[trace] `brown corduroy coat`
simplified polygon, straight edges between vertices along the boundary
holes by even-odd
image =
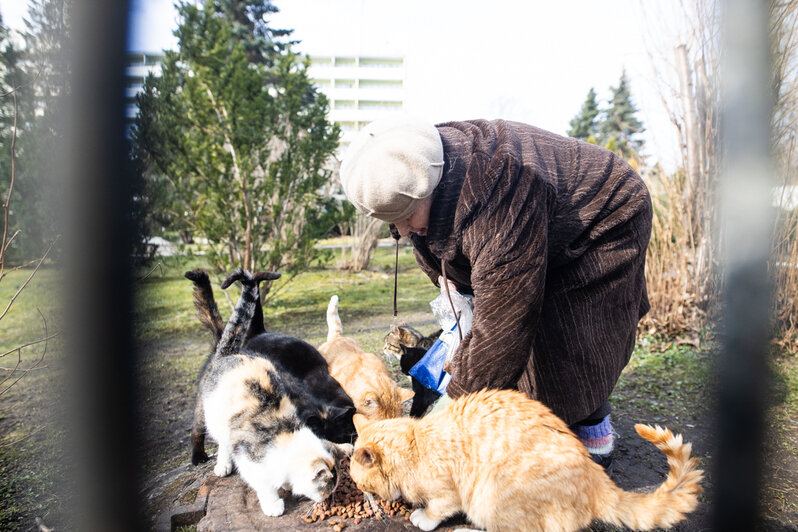
[[[586,418],[607,400],[632,352],[638,320],[649,310],[644,273],[645,255],[650,235],[652,210],[649,194],[641,178],[622,158],[605,149],[515,122],[474,120],[437,125],[444,147],[445,166],[440,184],[435,188],[427,236],[411,235],[418,264],[436,284],[441,272],[441,260],[446,260],[446,274],[463,293],[473,293],[475,306],[472,328],[453,357],[447,394],[454,397],[483,388],[516,388],[546,404],[569,424]]]

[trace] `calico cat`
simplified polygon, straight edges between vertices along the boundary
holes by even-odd
[[[430,407],[440,396],[437,392],[426,387],[410,374],[410,369],[417,364],[435,342],[442,332],[442,328],[429,336],[425,336],[415,329],[406,325],[392,325],[390,330],[384,339],[383,354],[399,357],[401,371],[410,377],[412,389],[414,393],[413,400],[409,414],[413,417],[422,417]]]
[[[327,311],[328,340],[319,347],[319,351],[327,361],[330,373],[341,385],[354,402],[357,411],[370,419],[385,419],[401,415],[402,403],[413,398],[413,392],[397,385],[394,381],[382,360],[375,354],[366,352],[352,338],[344,337],[342,325],[338,312],[338,298],[335,294],[330,300]]]
[[[484,390],[458,398],[444,408],[421,419],[406,418],[372,421],[356,414],[354,419],[358,434],[350,468],[352,479],[362,491],[390,500],[402,497],[408,502],[424,504],[409,516],[413,524],[426,531],[432,530],[448,517],[463,511],[473,524],[491,531],[575,531],[587,526],[595,519],[637,530],[671,527],[697,506],[703,472],[697,469],[697,458],[690,458],[691,446],[665,428],[635,425],[638,434],[655,445],[666,455],[670,468],[665,482],[652,493],[642,494],[624,491],[616,486],[563,422],[546,407],[517,391]]]
[[[282,334],[265,332],[262,308],[259,296],[255,302],[253,316],[246,331],[244,347],[266,358],[279,367],[285,377],[292,383],[287,392],[298,407],[301,421],[322,438],[338,443],[351,443],[356,435],[351,418],[355,411],[354,404],[335,379],[330,376],[326,362],[316,348],[300,339]],[[213,354],[221,337],[224,326],[218,310],[207,273],[198,268],[184,275],[194,283],[194,304],[201,323],[211,331],[213,339]],[[202,402],[199,397],[196,402],[192,432],[192,464],[197,464],[208,460],[204,447],[205,426],[203,421]],[[261,281],[279,278],[280,274],[271,272],[259,272],[254,275],[256,288]],[[212,354],[206,361],[200,373],[200,386],[211,360]]]
[[[247,271],[238,269],[222,284],[227,286],[237,279],[243,286],[242,293],[231,317],[223,330],[202,382],[200,394],[204,407],[204,416],[207,432],[217,441],[219,448],[214,473],[223,477],[231,473],[235,464],[241,476],[256,492],[263,512],[270,516],[280,516],[284,511],[284,502],[278,495],[278,488],[289,488],[295,494],[305,496],[316,502],[321,502],[333,492],[338,482],[336,460],[352,451],[350,444],[338,445],[321,439],[300,421],[297,407],[289,396],[290,379],[278,367],[265,357],[242,346],[244,334],[253,315],[258,294],[257,282]]]

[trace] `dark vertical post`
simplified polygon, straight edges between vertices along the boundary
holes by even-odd
[[[768,25],[769,7],[767,0],[730,0],[725,3],[726,15],[724,31],[725,51],[722,75],[722,97],[721,126],[723,157],[720,187],[721,229],[720,242],[724,268],[723,291],[723,346],[719,359],[718,438],[714,467],[715,502],[713,516],[715,530],[754,530],[758,521],[767,389],[767,356],[769,332],[770,288],[767,271],[773,222],[773,211],[770,201],[774,170],[770,155],[771,100],[770,85],[770,55]]]
[[[71,19],[74,48],[70,103],[66,111],[68,115],[65,164],[69,181],[68,214],[65,244],[67,251],[67,303],[68,343],[72,381],[69,400],[73,413],[75,454],[79,461],[77,530],[93,531],[143,529],[137,509],[137,435],[135,360],[131,329],[131,269],[129,257],[131,233],[126,222],[130,192],[124,133],[124,102],[123,91],[127,1],[75,0]]]

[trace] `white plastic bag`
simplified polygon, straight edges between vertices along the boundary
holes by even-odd
[[[450,302],[443,284],[443,278],[440,278],[441,294],[430,303],[433,313],[444,331],[419,362],[409,370],[410,375],[417,379],[422,385],[443,395],[451,378],[450,374],[445,371],[444,367],[451,361],[453,354],[461,342],[461,332],[463,338],[471,328],[473,313],[473,297],[457,292],[453,284],[449,284],[451,298]],[[454,312],[458,313],[456,321]],[[458,320],[460,329],[458,333]]]
[[[453,283],[449,282],[449,291],[451,298],[451,304],[447,296],[443,277],[439,277],[439,283],[441,287],[441,294],[429,303],[431,308],[443,331],[439,339],[442,343],[446,344],[446,363],[449,363],[461,340],[461,332],[463,338],[471,330],[473,315],[473,296],[463,294],[457,291]],[[455,319],[452,306],[457,314],[459,320]],[[460,333],[457,327],[459,321]]]

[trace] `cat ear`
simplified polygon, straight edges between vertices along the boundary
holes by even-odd
[[[344,420],[348,418],[353,416],[356,411],[354,406],[348,407],[331,406],[333,405],[327,407],[327,412],[328,418],[334,421]]]
[[[378,455],[375,449],[370,445],[366,445],[355,450],[353,455],[353,459],[365,467],[371,467],[376,463],[378,459]]]
[[[408,401],[414,397],[414,392],[411,390],[404,388],[399,388],[400,402],[403,403],[407,401]]]
[[[356,413],[353,417],[353,422],[356,430],[359,434],[363,428],[364,428],[369,424],[369,420],[362,414]]]

